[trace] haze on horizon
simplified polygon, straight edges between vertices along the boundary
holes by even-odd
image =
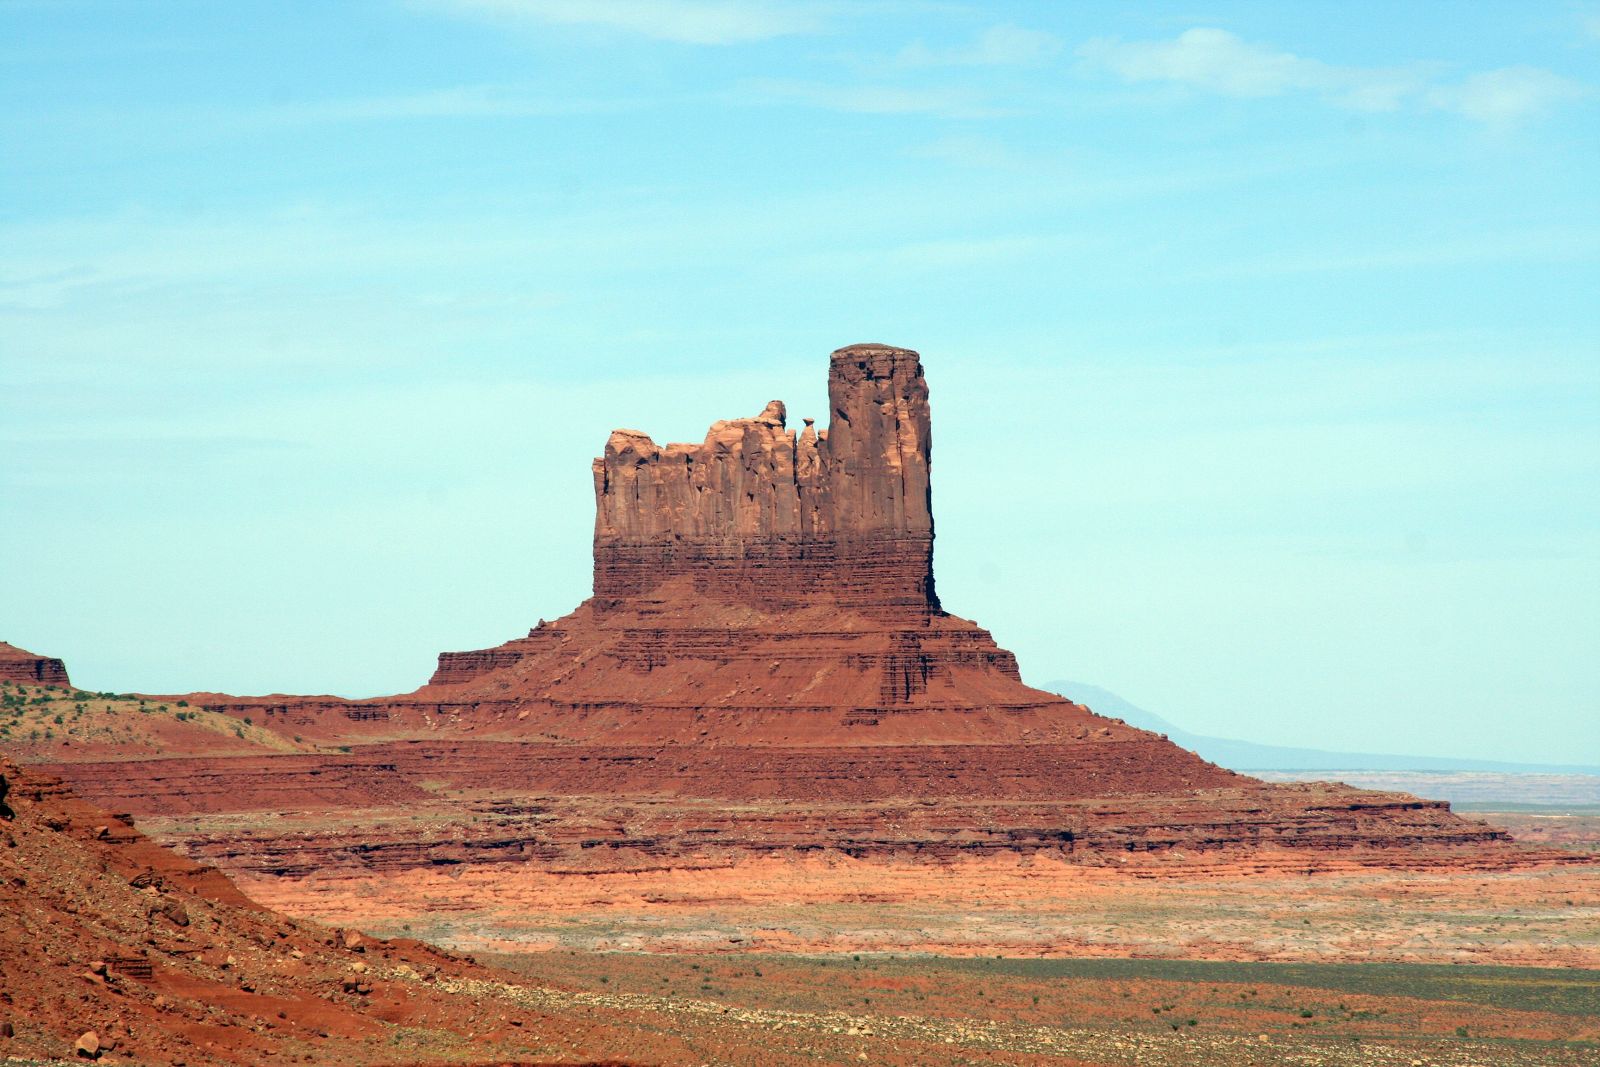
[[[1592,682],[1600,609],[1600,4],[1344,5],[890,4],[425,0],[302,6],[0,2],[0,556],[6,563],[0,638],[66,660],[78,685],[112,690],[389,693],[419,685],[439,651],[494,645],[588,595],[592,457],[617,425],[680,441],[777,398],[825,424],[826,353],[868,339],[919,349],[933,393],[937,580],[946,608],[990,627],[1033,682],[1072,676],[1109,688],[1195,732],[1297,746],[1559,762],[1600,760],[1600,712]]]

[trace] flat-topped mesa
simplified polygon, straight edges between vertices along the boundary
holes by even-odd
[[[38,685],[69,686],[70,682],[63,661],[57,658],[40,656],[0,640],[0,680]]]
[[[643,432],[617,429],[593,464],[595,486],[594,593],[599,599],[638,596],[669,578],[689,575],[703,592],[787,609],[820,594],[872,615],[929,614],[940,610],[933,585],[929,395],[917,352],[878,344],[860,344],[832,352],[829,375],[830,427],[818,432],[808,418],[802,432],[789,431],[784,403],[774,400],[756,417],[715,422],[702,443],[657,445]]]

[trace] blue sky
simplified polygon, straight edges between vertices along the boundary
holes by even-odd
[[[1600,762],[1600,713],[1593,680],[1600,622],[1600,4],[1024,4],[513,0],[259,4],[0,1],[0,638],[66,658],[75,680],[94,689],[385,692],[413,688],[441,650],[497,644],[586,596],[592,503],[587,464],[614,425],[681,440],[782,397],[794,415],[822,415],[827,351],[871,339],[920,349],[935,402],[937,567],[946,607],[988,625],[1035,682],[1066,676],[1105,686],[1196,731],[1300,745]]]

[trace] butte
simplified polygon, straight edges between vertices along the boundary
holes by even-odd
[[[142,759],[80,747],[39,759],[89,797],[116,810],[150,815],[338,809],[344,828],[302,833],[257,822],[247,835],[173,830],[187,851],[244,876],[292,878],[342,869],[381,874],[439,866],[518,864],[525,868],[643,870],[764,857],[841,855],[896,861],[1044,855],[1072,864],[1158,866],[1214,860],[1238,866],[1493,866],[1523,863],[1529,854],[1491,826],[1457,817],[1445,803],[1327,783],[1271,785],[1211,764],[1165,739],[1022,683],[1015,658],[978,625],[945,611],[935,590],[929,392],[916,351],[869,343],[836,350],[829,360],[830,425],[794,432],[776,400],[755,417],[715,422],[701,443],[659,445],[639,431],[615,430],[594,464],[593,596],[567,615],[495,648],[442,654],[430,682],[408,695],[353,701],[324,697],[187,695],[188,703],[271,732],[280,748]],[[361,819],[360,809],[447,811],[445,819]]]
[[[34,685],[66,686],[70,684],[64,664],[61,659],[37,655],[0,640],[0,680]]]

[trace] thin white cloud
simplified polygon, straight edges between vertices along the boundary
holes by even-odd
[[[989,238],[947,238],[908,242],[887,247],[854,249],[842,255],[837,251],[800,257],[792,264],[795,270],[834,273],[849,270],[871,273],[891,270],[898,274],[954,271],[1016,263],[1062,252],[1083,243],[1077,238],[1029,234]]]
[[[64,307],[77,291],[93,282],[93,272],[81,265],[76,264],[47,270],[24,273],[0,272],[0,310],[45,311]]]
[[[1079,48],[1079,55],[1094,65],[1106,68],[1130,82],[1165,81],[1238,98],[1262,98],[1294,92],[1313,92],[1358,110],[1392,110],[1422,86],[1417,73],[1398,69],[1340,67],[1246,41],[1225,30],[1201,27],[1187,30],[1172,40],[1127,42],[1109,38],[1095,38]]]
[[[727,45],[754,42],[792,35],[820,32],[824,27],[823,6],[774,0],[423,0],[426,7],[465,17],[511,23],[602,27],[671,42],[704,45]]]
[[[1560,227],[1478,233],[1426,242],[1411,242],[1386,248],[1338,248],[1281,255],[1264,255],[1225,266],[1198,271],[1196,277],[1226,277],[1241,276],[1274,277],[1309,273],[1366,272],[1469,265],[1519,263],[1550,264],[1594,261],[1600,254],[1600,228],[1579,229]]]
[[[927,114],[959,119],[990,118],[1005,114],[1004,110],[987,105],[979,94],[960,88],[914,88],[884,85],[842,85],[769,79],[746,82],[741,88],[741,99],[770,103],[795,103],[837,111],[868,114],[893,115]]]
[[[1062,49],[1060,40],[1048,32],[1023,28],[1008,23],[987,28],[969,47],[944,50],[931,48],[919,40],[903,48],[897,60],[905,66],[1033,66],[1048,60]]]
[[[509,86],[480,85],[454,87],[432,92],[338,99],[287,104],[271,108],[269,117],[291,121],[331,122],[422,118],[453,118],[580,115],[623,111],[638,105],[630,102],[538,97]]]
[[[1525,66],[1513,66],[1471,75],[1458,85],[1440,87],[1430,91],[1429,100],[1434,106],[1454,111],[1474,120],[1496,126],[1508,126],[1549,111],[1558,104],[1590,95],[1585,86],[1540,68]]]
[[[1021,168],[1033,165],[1032,161],[1020,157],[1003,143],[992,138],[966,135],[952,135],[939,138],[910,152],[912,156],[943,161],[965,167],[990,168]]]
[[[1563,102],[1590,95],[1589,88],[1538,67],[1516,66],[1474,74],[1455,84],[1442,84],[1419,67],[1375,68],[1334,65],[1248,41],[1223,29],[1196,27],[1171,40],[1135,41],[1101,38],[1090,40],[1078,50],[1079,57],[1093,66],[1109,70],[1129,82],[1164,82],[1235,98],[1266,98],[1298,93],[1314,94],[1333,104],[1360,111],[1393,111],[1403,107],[1428,107],[1451,111],[1484,124],[1506,126],[1536,116]]]

